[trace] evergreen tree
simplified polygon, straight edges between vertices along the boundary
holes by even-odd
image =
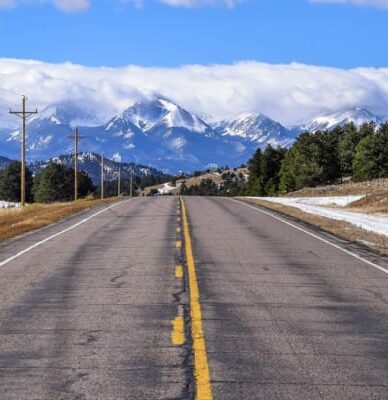
[[[363,138],[356,147],[356,152],[353,163],[353,181],[361,181],[388,176],[388,123],[386,123],[381,125],[377,131]]]
[[[74,193],[74,170],[55,163],[50,163],[47,167],[41,170],[35,177],[33,188],[33,193],[35,201],[45,203],[60,201],[69,201],[73,199]],[[94,192],[94,187],[91,179],[85,172],[80,172],[78,175],[78,192],[80,197],[86,196],[90,193]]]
[[[19,202],[21,197],[21,162],[15,161],[10,163],[6,168],[0,171],[0,200],[10,201],[11,202]],[[26,168],[26,201],[31,203],[32,199],[31,191],[33,182],[32,174],[28,168]]]
[[[348,176],[352,176],[353,172],[353,163],[356,152],[356,148],[360,141],[365,137],[373,135],[375,130],[375,126],[373,123],[367,124],[362,125],[358,130],[354,123],[350,123],[345,126],[343,130],[343,133],[340,138],[338,146],[338,150],[340,162],[341,172],[341,177]]]

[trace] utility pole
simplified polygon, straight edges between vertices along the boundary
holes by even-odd
[[[119,166],[118,181],[118,198],[121,194],[121,166]]]
[[[104,155],[102,152],[101,159],[101,199],[104,199]]]
[[[80,136],[79,133],[78,128],[75,128],[73,136],[69,136],[67,137],[74,140],[74,201],[78,201],[78,147],[79,141],[85,136]]]
[[[17,116],[22,119],[22,124],[21,147],[21,207],[25,207],[26,193],[26,122],[29,116],[39,113],[37,110],[33,111],[26,111],[26,102],[27,98],[24,94],[22,97],[22,111],[15,111],[9,110],[9,113]]]
[[[130,196],[132,199],[133,195],[133,167],[131,167],[130,174]]]

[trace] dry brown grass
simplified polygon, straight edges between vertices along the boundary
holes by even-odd
[[[254,203],[269,209],[274,210],[286,215],[296,218],[309,224],[318,227],[339,237],[352,242],[358,242],[382,254],[387,255],[388,253],[388,237],[370,232],[364,230],[346,222],[333,220],[329,218],[319,216],[306,213],[296,208],[282,205],[262,200],[241,198],[243,201]]]
[[[388,214],[388,191],[381,191],[379,192],[372,193],[363,198],[348,205],[347,207],[353,211],[358,211],[366,213],[375,214]]]
[[[334,196],[357,195],[367,194],[371,194],[383,192],[388,193],[388,179],[376,179],[371,181],[354,183],[355,182],[345,182],[341,184],[333,185],[321,186],[313,188],[304,188],[300,190],[289,193],[286,197],[311,197]]]
[[[74,214],[100,204],[110,203],[118,200],[118,198],[110,198],[103,200],[93,200],[89,201],[85,200],[81,200],[74,202],[47,204],[35,204],[27,206],[23,209],[19,209],[15,208],[11,209],[0,209],[0,242],[1,242],[19,235],[53,223]]]

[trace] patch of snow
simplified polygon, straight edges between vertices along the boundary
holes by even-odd
[[[111,158],[113,161],[117,162],[121,162],[122,160],[122,158],[119,152],[117,152],[113,154]]]
[[[20,207],[20,203],[14,202],[0,201],[0,208],[18,208]]]
[[[172,186],[170,182],[169,182],[162,185],[164,186],[158,189],[159,194],[167,194],[180,187],[181,185],[181,183],[177,183],[177,186]]]
[[[364,197],[365,196],[340,196],[336,197],[326,197],[304,198],[257,197],[251,197],[249,198],[263,200],[292,207],[297,208],[304,212],[332,219],[334,220],[347,222],[368,231],[383,235],[388,236],[388,217],[384,216],[373,215],[345,210],[338,208],[330,208],[329,205],[345,206]]]
[[[184,147],[186,145],[186,141],[184,137],[178,137],[174,139],[170,142],[170,147],[175,150],[177,151],[181,151]]]

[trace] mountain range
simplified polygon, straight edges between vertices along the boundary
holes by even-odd
[[[132,173],[132,176],[149,177],[164,179],[169,177],[164,173],[154,168],[138,164],[119,162],[104,158],[104,181],[110,181],[117,180],[120,172],[122,180],[129,179]],[[87,173],[91,178],[94,184],[97,185],[100,183],[101,175],[101,155],[89,152],[87,152],[78,154],[78,169]],[[28,165],[28,168],[35,174],[52,162],[65,166],[72,169],[74,165],[74,155],[60,155],[62,156],[52,158],[46,161],[36,161]]]
[[[270,144],[274,146],[290,146],[302,130],[314,131],[324,129],[330,129],[351,121],[359,125],[370,120],[380,124],[382,120],[365,109],[357,108],[319,117],[295,127],[289,128],[260,113],[246,113],[230,119],[217,122],[210,122],[187,110],[170,100],[163,97],[139,102],[113,117],[105,123],[99,124],[95,115],[72,103],[62,103],[50,105],[28,121],[27,157],[31,163],[74,152],[71,138],[74,127],[78,126],[82,139],[79,145],[82,152],[101,154],[115,162],[129,162],[146,165],[173,173],[206,168],[209,164],[236,166],[246,163],[256,149]],[[19,158],[20,150],[20,130],[1,128],[0,120],[0,143],[2,155],[12,158]]]

